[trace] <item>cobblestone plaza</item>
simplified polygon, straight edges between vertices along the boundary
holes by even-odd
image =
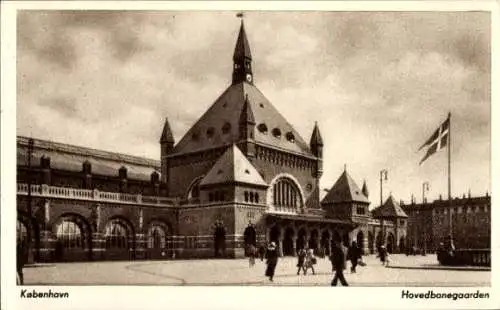
[[[254,268],[250,268],[247,259],[180,260],[158,261],[71,263],[67,263],[40,265],[25,269],[25,282],[29,285],[249,285],[256,286],[267,285],[290,286],[329,286],[333,276],[329,259],[319,259],[315,268],[317,274],[296,275],[296,259],[286,257],[279,261],[274,282],[269,282],[264,275],[265,263],[258,260]],[[346,270],[345,275],[350,286],[406,286],[460,287],[473,286],[491,286],[491,272],[477,269],[459,270],[447,270],[438,268],[435,255],[415,256],[393,255],[390,268],[383,267],[374,255],[368,255],[364,259],[368,266],[358,268],[357,273],[353,274]]]

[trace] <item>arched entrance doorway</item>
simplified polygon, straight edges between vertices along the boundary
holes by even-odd
[[[377,232],[376,243],[377,251],[379,248],[379,247],[383,245],[382,234],[379,232],[378,234]]]
[[[250,245],[252,245],[256,247],[256,232],[254,227],[252,226],[254,225],[250,225],[245,229],[244,234],[244,238],[245,250],[247,250],[248,249]]]
[[[105,227],[106,256],[107,259],[114,260],[129,260],[134,258],[135,242],[135,234],[132,226],[129,222],[122,218],[114,218],[107,223]]]
[[[406,251],[405,237],[403,235],[400,239],[399,244],[399,253],[405,253]]]
[[[151,259],[158,259],[162,258],[164,259],[172,256],[173,251],[172,248],[171,235],[171,231],[166,223],[159,221],[153,221],[148,225],[147,234],[147,241],[148,257]]]
[[[372,232],[370,230],[368,233],[368,241],[369,251],[372,255],[374,252],[374,236]]]
[[[286,256],[295,256],[296,253],[295,253],[293,245],[293,238],[295,234],[293,228],[289,227],[285,230],[285,234],[283,242],[283,255]]]
[[[223,224],[219,222],[220,223],[216,223],[214,231],[214,256],[217,257],[221,257],[225,256],[225,235],[226,233],[225,228]]]
[[[394,252],[395,248],[395,239],[393,234],[391,233],[389,233],[387,237],[387,249],[388,253],[392,254]]]
[[[60,261],[80,261],[90,259],[91,251],[90,252],[91,242],[90,225],[82,218],[75,215],[65,215],[60,218],[57,223],[55,229],[57,241],[56,240],[55,260]]]
[[[363,231],[359,231],[357,235],[356,240],[357,245],[360,250],[362,255],[366,254],[364,252],[365,245],[364,244],[364,235]]]
[[[304,249],[306,245],[306,236],[307,234],[305,229],[303,228],[301,228],[298,233],[297,236],[296,246],[296,250],[299,251],[300,249]]]
[[[329,256],[330,254],[330,234],[328,230],[324,230],[322,234],[320,243],[321,245],[321,252],[325,254],[323,255]]]

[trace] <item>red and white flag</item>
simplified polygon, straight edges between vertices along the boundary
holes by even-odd
[[[450,115],[448,117],[439,127],[433,134],[419,149],[419,152],[423,147],[428,147],[427,152],[420,162],[420,166],[426,159],[439,150],[447,146],[449,137],[450,123]]]

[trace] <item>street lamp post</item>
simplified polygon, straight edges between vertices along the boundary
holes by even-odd
[[[382,207],[383,203],[383,181],[387,181],[388,179],[388,170],[386,169],[382,169],[380,172],[380,207]],[[382,225],[383,223],[382,230],[382,244],[385,244],[386,232],[384,221],[382,218]]]
[[[425,205],[426,201],[425,193],[429,191],[429,182],[423,182],[422,187],[422,206],[424,209],[424,203]],[[426,255],[427,237],[427,233],[425,225],[425,223],[422,223],[423,235],[423,253],[424,257]],[[424,211],[423,214],[425,214]]]
[[[33,251],[32,247],[33,247],[32,239],[33,241],[34,225],[32,207],[32,165],[31,160],[32,162],[32,157],[34,145],[34,141],[31,137],[28,142],[28,153],[27,164],[28,168],[27,175],[28,188],[27,203],[27,212],[29,220],[30,227],[29,231],[26,245],[27,257],[27,263],[33,263],[34,261]]]

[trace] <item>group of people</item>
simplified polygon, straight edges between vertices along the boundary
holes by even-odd
[[[346,262],[348,259],[351,263],[351,273],[356,273],[356,268],[359,263],[364,264],[362,261],[362,252],[355,242],[353,241],[349,248],[344,247],[340,241],[335,241],[335,244],[330,254],[330,260],[332,264],[332,270],[335,274],[331,282],[331,286],[336,286],[339,280],[343,286],[348,286],[348,284],[343,273],[347,266]],[[266,250],[261,246],[258,251],[253,245],[248,248],[249,264],[252,268],[255,264],[255,259],[258,254],[262,261],[266,257],[266,268],[265,275],[272,283],[274,276],[276,267],[278,262],[279,252],[275,242],[270,242]],[[301,270],[305,276],[310,268],[313,274],[315,274],[314,266],[317,262],[313,249],[302,249],[304,248],[298,250],[297,255],[298,261],[296,266],[297,268],[297,275],[299,275]]]

